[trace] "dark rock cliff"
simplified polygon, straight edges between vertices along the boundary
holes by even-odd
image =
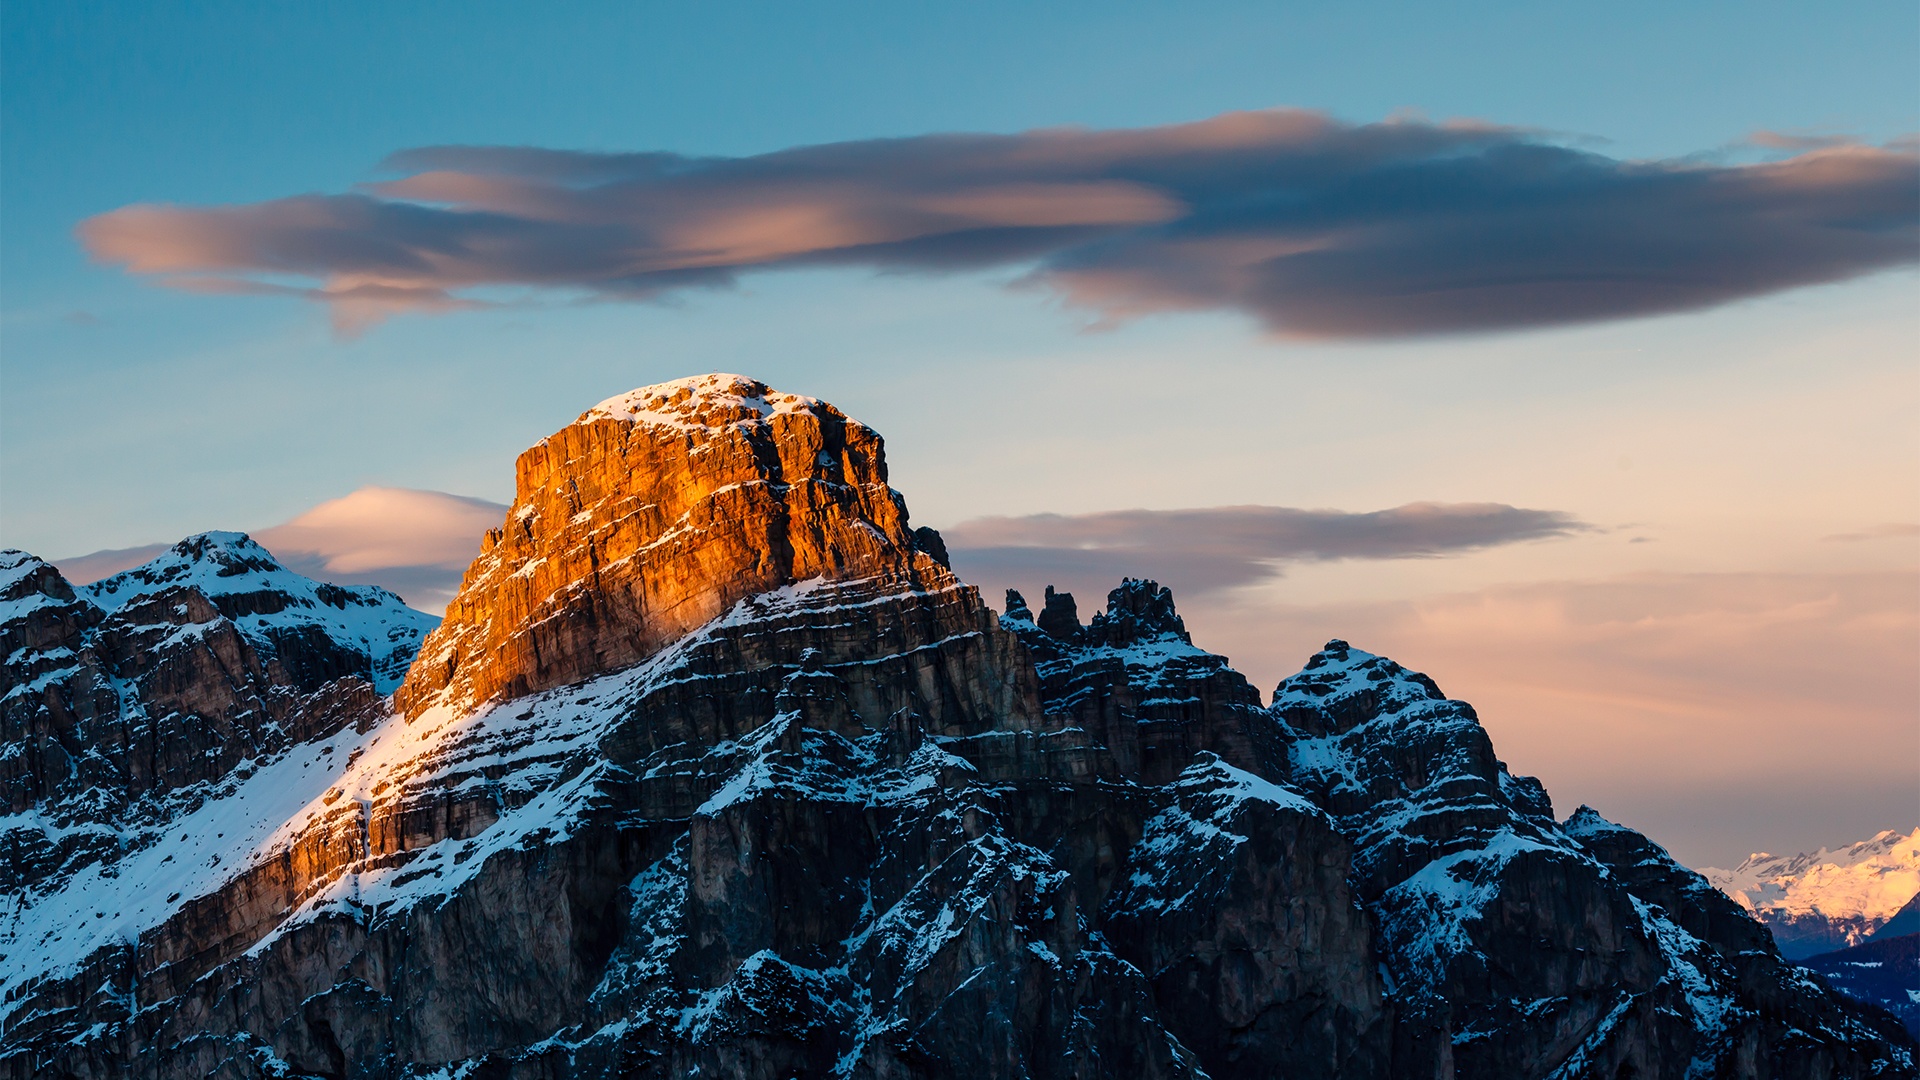
[[[886,482],[878,437],[823,405],[727,376],[640,390],[588,415],[521,462],[522,494],[390,708],[352,675],[315,683],[242,636],[218,668],[180,666],[167,692],[216,703],[240,690],[313,708],[344,692],[360,703],[298,728],[259,705],[221,713],[177,791],[115,779],[112,814],[57,817],[89,791],[85,769],[101,723],[125,725],[123,663],[154,665],[170,635],[91,661],[110,618],[26,556],[6,582],[7,695],[37,702],[4,732],[12,806],[5,837],[90,838],[92,856],[36,862],[0,922],[0,1075],[98,1077],[1344,1077],[1911,1077],[1914,1044],[1887,1015],[1852,1005],[1777,956],[1765,931],[1650,842],[1585,810],[1557,823],[1544,789],[1501,765],[1471,709],[1395,663],[1333,641],[1267,703],[1225,660],[1193,645],[1164,588],[1127,580],[1084,625],[1071,597],[1051,592],[1037,619],[1015,593],[998,615],[946,570],[937,534],[913,529]],[[168,598],[196,628],[219,623],[190,600]]]

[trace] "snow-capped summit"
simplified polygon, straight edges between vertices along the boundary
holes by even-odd
[[[731,373],[711,373],[638,388],[600,402],[581,416],[579,422],[606,419],[687,430],[703,429],[762,421],[780,413],[814,412],[824,404],[819,399],[777,391],[755,379]]]
[[[242,532],[211,531],[190,536],[154,560],[75,590],[110,614],[139,600],[172,588],[193,587],[244,634],[273,650],[277,639],[317,629],[330,640],[368,656],[371,680],[379,694],[391,692],[404,676],[424,636],[440,621],[407,606],[399,596],[376,586],[341,586],[314,580],[286,569],[270,552]]]
[[[1732,869],[1704,868],[1701,872],[1715,885],[1772,928],[1784,954],[1801,957],[1859,944],[1920,893],[1920,830],[1908,834],[1886,829],[1870,839],[1839,848],[1784,856],[1757,852]]]
[[[522,454],[516,464],[516,495],[501,528],[489,531],[441,625],[422,646],[423,659],[396,694],[401,709],[414,717],[437,701],[461,710],[497,696],[515,696],[572,682],[642,661],[751,596],[810,579],[914,578],[930,588],[953,587],[952,574],[919,546],[901,498],[888,487],[881,436],[819,399],[777,391],[743,375],[712,374],[640,388],[602,402]]]
[[[210,597],[255,591],[269,587],[261,578],[282,569],[272,555],[243,532],[209,531],[187,537],[166,552],[144,564],[113,575],[84,587],[85,592],[107,611],[117,610],[133,597],[149,594],[167,586],[190,584],[200,588]]]
[[[1445,696],[1429,676],[1407,669],[1391,659],[1355,648],[1336,638],[1308,660],[1302,671],[1288,678],[1276,688],[1273,704],[1281,712],[1292,706],[1305,706],[1338,712],[1341,703],[1364,695],[1369,707],[1390,714],[1419,703],[1445,700]]]

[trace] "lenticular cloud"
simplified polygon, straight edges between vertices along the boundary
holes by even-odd
[[[347,192],[214,207],[133,205],[84,221],[79,235],[95,257],[187,289],[297,294],[327,303],[347,328],[397,313],[473,307],[498,286],[637,300],[692,286],[727,284],[743,271],[827,265],[936,272],[1010,266],[1109,318],[1197,308],[1243,311],[1287,337],[1367,338],[1512,329],[1696,309],[1797,286],[1838,280],[1915,260],[1920,192],[1912,150],[1819,141],[1782,160],[1742,165],[1620,161],[1493,125],[1409,121],[1348,125],[1311,112],[1276,109],[1163,127],[1113,130],[1047,129],[1012,135],[938,135],[809,146],[743,158],[569,152],[513,147],[430,147],[400,152],[382,165],[394,178]]]

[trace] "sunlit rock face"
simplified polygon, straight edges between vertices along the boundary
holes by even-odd
[[[952,575],[927,555],[915,553],[902,500],[888,487],[881,436],[822,401],[776,391],[742,376],[710,375],[640,389],[605,401],[518,458],[515,499],[503,526],[490,533],[398,698],[402,710],[415,715],[431,701],[464,708],[496,696],[515,697],[636,663],[715,618],[743,598],[806,579],[883,578],[903,589],[951,586]]]
[[[154,567],[106,609],[21,552],[0,559],[0,637],[7,645],[0,852],[15,883],[0,911],[0,1077],[1031,1078],[1856,1078],[1913,1076],[1914,1044],[1891,1018],[1850,1003],[1777,955],[1765,929],[1646,839],[1585,809],[1557,822],[1542,786],[1502,765],[1472,709],[1393,661],[1332,641],[1266,702],[1226,660],[1195,645],[1165,588],[1129,579],[1083,625],[1072,597],[1050,591],[1037,619],[1017,593],[996,613],[945,568],[937,535],[910,528],[872,432],[826,405],[733,376],[706,376],[614,398],[521,457],[517,500],[394,698],[377,696],[365,634],[329,615],[294,636],[264,637],[247,622],[309,608],[255,594],[265,555],[225,540],[198,571]],[[161,740],[183,761],[166,785],[132,784],[126,733],[147,732],[160,701],[181,703]],[[317,582],[268,591],[318,600]]]

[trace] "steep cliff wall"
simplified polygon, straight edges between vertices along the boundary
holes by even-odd
[[[522,455],[516,464],[516,496],[503,526],[489,532],[458,593],[397,698],[401,709],[415,716],[432,701],[463,709],[498,695],[511,698],[639,662],[752,595],[808,579],[880,578],[906,590],[951,587],[955,579],[931,557],[915,552],[903,503],[888,485],[881,437],[822,401],[776,391],[741,376],[711,375],[642,389],[607,400]]]
[[[1267,704],[1225,660],[1194,645],[1164,588],[1127,580],[1085,626],[1066,595],[1052,595],[1037,618],[1016,594],[998,614],[944,568],[935,535],[910,532],[873,433],[823,404],[730,376],[706,376],[614,398],[521,457],[517,500],[391,704],[353,673],[319,681],[318,651],[292,667],[206,594],[156,572],[141,633],[111,661],[87,650],[133,602],[108,615],[28,556],[0,559],[9,725],[0,753],[17,807],[0,822],[0,849],[17,885],[0,914],[0,1077],[988,1077],[1713,1078],[1914,1076],[1914,1043],[1887,1014],[1849,1003],[1775,953],[1766,930],[1647,840],[1586,810],[1557,822],[1544,789],[1501,764],[1471,708],[1393,661],[1332,641]],[[196,764],[85,812],[94,757],[112,761],[138,701],[228,701],[285,702],[195,712]]]

